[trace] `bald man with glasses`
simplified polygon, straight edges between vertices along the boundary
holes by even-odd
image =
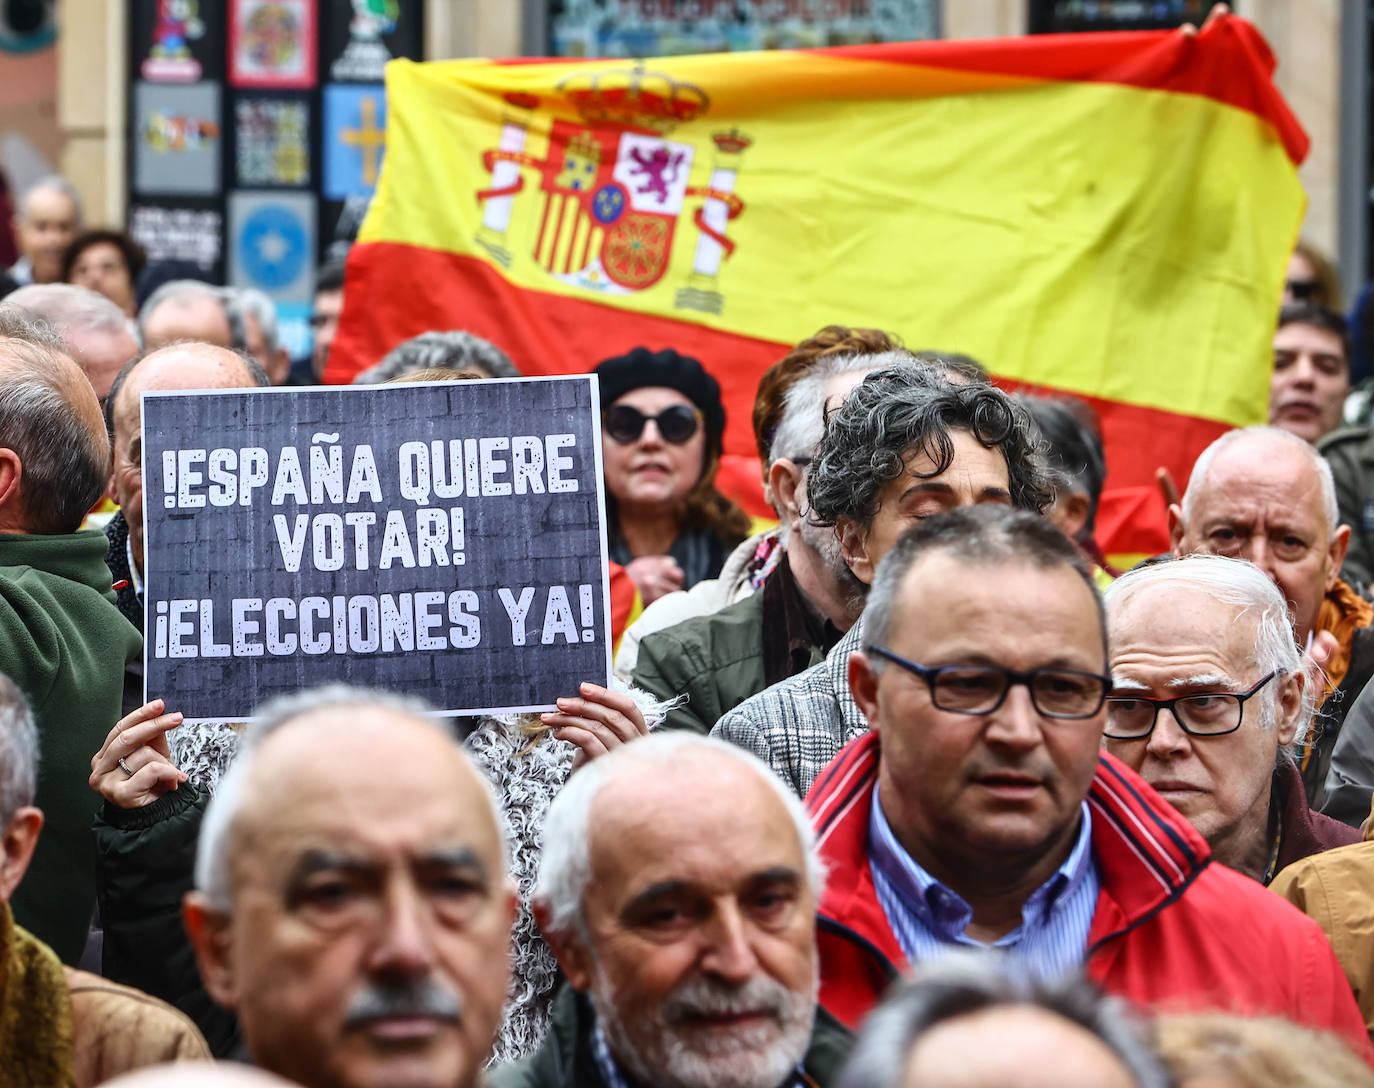
[[[1104,730],[1106,749],[1141,775],[1205,837],[1215,859],[1267,885],[1288,863],[1359,839],[1358,831],[1310,809],[1293,753],[1312,726],[1315,691],[1290,632],[1284,596],[1258,567],[1239,559],[1200,555],[1138,569],[1118,580],[1106,591],[1113,681]]]

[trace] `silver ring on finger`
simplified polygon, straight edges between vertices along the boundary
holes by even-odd
[[[125,772],[127,776],[131,778],[134,776],[135,772],[127,763],[124,757],[119,757],[117,761],[119,767]]]

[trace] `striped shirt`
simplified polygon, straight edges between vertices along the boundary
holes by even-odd
[[[968,936],[965,931],[973,919],[973,909],[963,898],[924,870],[898,843],[879,805],[879,790],[874,789],[870,811],[868,850],[877,897],[897,940],[909,962],[915,964],[940,954],[952,945],[1001,949],[1036,977],[1053,978],[1077,969],[1082,963],[1101,885],[1091,851],[1091,816],[1086,801],[1082,806],[1081,828],[1076,843],[1062,866],[1028,898],[1022,909],[1022,924],[989,945]]]

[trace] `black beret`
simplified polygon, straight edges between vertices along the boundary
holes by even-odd
[[[681,354],[670,348],[652,352],[643,347],[636,347],[628,353],[603,360],[595,369],[603,410],[624,394],[636,389],[647,387],[667,387],[683,393],[703,415],[708,448],[719,453],[726,419],[718,382],[702,367],[698,360]]]

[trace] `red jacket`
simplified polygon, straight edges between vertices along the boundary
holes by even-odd
[[[1374,1058],[1364,1021],[1328,941],[1317,924],[1254,881],[1211,861],[1208,846],[1190,824],[1122,763],[1103,752],[1088,798],[1092,813],[1092,850],[1102,884],[1085,957],[1086,974],[1110,993],[1160,1011],[1219,1009],[1249,1015],[1270,1014],[1340,1035],[1372,1065]],[[849,743],[823,771],[807,799],[830,876],[818,917],[822,1005],[853,1029],[907,964],[876,895],[867,850],[868,824],[879,754],[876,736],[868,734]]]

